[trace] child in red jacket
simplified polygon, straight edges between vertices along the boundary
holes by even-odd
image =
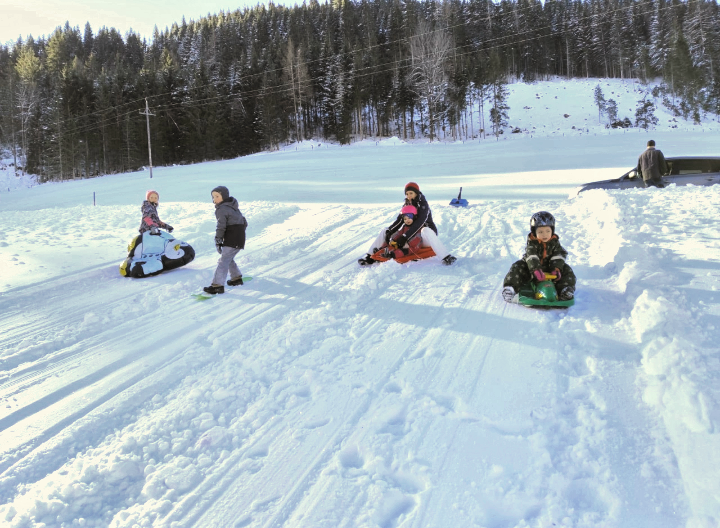
[[[422,239],[419,231],[409,239],[406,239],[405,236],[413,222],[417,212],[416,206],[410,205],[405,205],[401,211],[402,219],[404,224],[402,228],[395,233],[390,239],[388,245],[383,245],[384,251],[381,255],[385,258],[390,259],[400,258],[418,250],[422,244]],[[398,245],[404,241],[406,241],[402,247]]]

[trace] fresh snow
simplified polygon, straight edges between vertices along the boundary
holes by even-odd
[[[313,142],[234,160],[164,168],[130,174],[35,186],[25,177],[0,196],[0,527],[189,527],[528,528],[533,527],[718,528],[720,522],[720,243],[717,233],[718,186],[574,193],[581,183],[618,176],[633,166],[650,136],[667,155],[718,155],[718,126],[664,128],[651,132],[570,129],[560,110],[581,105],[598,81],[513,85],[511,109],[532,106],[536,93],[545,93],[558,114],[541,119],[561,131],[460,142],[425,143],[367,139],[349,147]],[[502,277],[522,253],[530,216],[538,210],[551,210],[579,281],[575,306],[567,310],[538,310],[502,302]],[[356,262],[379,231],[398,214],[406,182],[415,180],[429,199],[442,240],[459,261],[448,268],[435,259],[401,265],[391,262],[362,269]],[[198,252],[188,266],[147,279],[122,278],[117,269],[140,221],[140,203],[149,188],[160,191],[160,217]],[[189,296],[209,284],[216,261],[211,188],[227,184],[249,222],[247,247],[236,260],[253,281],[204,303]],[[461,185],[469,208],[448,206]],[[613,81],[616,92],[641,86]],[[558,90],[571,90],[562,103],[555,103]]]

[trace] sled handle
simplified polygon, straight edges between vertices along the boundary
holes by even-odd
[[[458,196],[458,200],[461,200],[462,188],[461,186],[460,189]]]
[[[545,273],[545,280],[553,280],[557,279],[557,276],[553,274]]]

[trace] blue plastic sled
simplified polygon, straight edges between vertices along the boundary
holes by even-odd
[[[467,200],[462,198],[461,196],[462,192],[462,187],[461,187],[457,198],[453,198],[450,203],[449,205],[453,206],[462,207],[466,207],[468,206],[468,202]]]

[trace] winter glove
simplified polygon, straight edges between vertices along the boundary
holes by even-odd
[[[557,277],[552,281],[556,282],[561,279],[561,273],[559,269],[557,267],[553,272],[553,274]]]
[[[545,281],[545,273],[540,269],[536,269],[533,273],[534,278],[539,282]]]
[[[217,237],[215,239],[215,243],[216,249],[219,254],[222,254],[222,239],[221,239]]]
[[[171,225],[167,224],[165,224],[165,229],[166,229],[168,233],[172,233],[173,229],[174,229]]]
[[[407,242],[407,237],[404,235],[399,236],[394,242],[397,248],[403,248]]]
[[[150,230],[150,234],[153,235],[159,235],[160,233],[157,226],[152,226]]]
[[[387,245],[389,245],[390,241],[391,234],[389,230],[387,229],[386,228],[384,238],[386,246]]]

